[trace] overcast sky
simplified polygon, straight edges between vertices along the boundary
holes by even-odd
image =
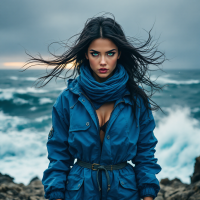
[[[35,56],[39,53],[45,57],[50,57],[47,48],[50,43],[53,42],[67,39],[73,35],[79,33],[82,29],[86,20],[95,15],[100,15],[102,11],[114,14],[116,20],[123,28],[127,36],[134,36],[146,39],[147,35],[143,29],[148,30],[154,25],[153,34],[156,40],[160,35],[160,50],[165,51],[166,55],[171,61],[164,64],[164,69],[183,69],[199,68],[200,46],[200,1],[196,0],[150,0],[100,0],[53,0],[34,0],[30,1],[24,0],[0,0],[0,67],[9,62],[24,62],[29,58],[25,53],[25,49],[31,54]]]

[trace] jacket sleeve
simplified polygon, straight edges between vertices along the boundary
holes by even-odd
[[[136,156],[132,159],[132,163],[136,164],[135,165],[134,170],[135,168],[136,179],[141,199],[142,198],[150,196],[154,199],[157,195],[160,189],[159,182],[155,175],[159,173],[160,172],[162,168],[161,167],[157,162],[158,159],[154,157],[155,149],[155,147],[158,141],[155,136],[153,132],[153,131],[155,127],[155,123],[153,115],[151,110],[147,110],[143,103],[142,104],[140,110],[139,126],[140,130],[139,136],[137,144],[137,152]]]
[[[48,167],[43,173],[42,183],[44,186],[45,193],[44,197],[51,200],[58,199],[64,199],[65,193],[65,184],[67,176],[70,170],[70,166],[72,166],[74,162],[74,158],[73,157],[68,150],[68,144],[67,139],[68,141],[69,120],[66,119],[63,114],[62,99],[61,95],[60,95],[54,105],[52,111],[52,128],[50,132],[49,133],[47,144],[48,156],[49,162],[50,160]],[[65,115],[66,113],[67,112],[65,108]]]

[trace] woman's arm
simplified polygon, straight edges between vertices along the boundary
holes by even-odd
[[[73,157],[68,150],[69,145],[68,144],[68,140],[69,120],[65,118],[63,114],[62,99],[62,93],[58,98],[53,107],[52,114],[52,129],[51,134],[49,134],[48,140],[47,142],[48,158],[50,162],[48,168],[44,171],[43,175],[42,182],[44,186],[45,194],[45,198],[50,200],[53,199],[64,199],[65,190],[66,186],[66,180],[71,167],[74,163],[74,159]],[[65,108],[64,112],[69,113]]]
[[[154,157],[155,149],[155,147],[158,141],[157,140],[153,132],[153,131],[155,127],[155,123],[153,115],[151,110],[147,110],[142,101],[140,111],[140,117],[139,121],[140,125],[139,124],[140,131],[138,140],[137,145],[137,152],[136,156],[132,159],[132,161],[135,165],[134,170],[135,168],[136,178],[140,195],[140,197],[146,199],[144,200],[155,198],[160,189],[159,182],[155,175],[159,173],[160,172],[162,168],[161,167],[157,162],[157,158]]]

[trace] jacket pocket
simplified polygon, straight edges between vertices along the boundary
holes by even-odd
[[[66,183],[65,200],[72,200],[81,199],[83,191],[83,188],[84,178],[80,177],[81,176],[74,174],[70,174],[72,175],[68,175],[67,181]]]
[[[69,132],[79,131],[83,130],[84,131],[90,128],[91,124],[90,126],[90,119],[89,119],[85,117],[83,118],[85,119],[81,119],[81,116],[80,118],[73,121],[71,121],[69,129]]]
[[[120,199],[128,200],[133,199],[138,200],[139,198],[138,190],[135,178],[135,174],[129,174],[131,175],[123,176],[124,177],[120,176],[119,177],[119,186],[118,190]]]

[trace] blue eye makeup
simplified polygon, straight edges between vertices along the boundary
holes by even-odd
[[[107,54],[110,56],[114,56],[115,52],[111,52]],[[110,54],[112,55],[109,55]]]
[[[107,55],[111,57],[114,56],[115,52],[110,52],[106,54],[109,54]],[[97,57],[98,55],[98,53],[94,52],[90,54],[94,57]]]
[[[99,54],[94,52],[90,54],[93,55],[91,56],[95,57]]]

